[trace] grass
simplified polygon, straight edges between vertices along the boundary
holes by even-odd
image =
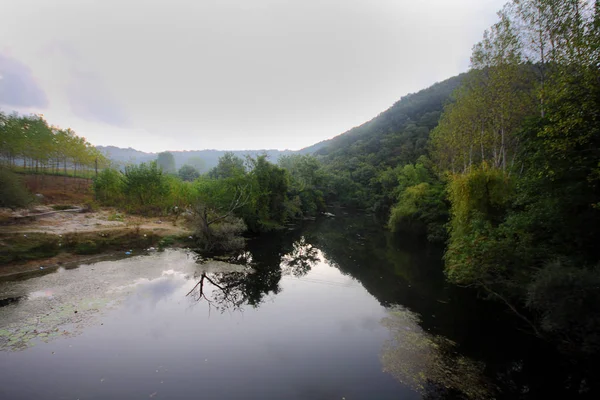
[[[0,234],[0,246],[3,250],[0,254],[0,265],[23,263],[29,261],[51,258],[61,253],[67,253],[79,255],[90,255],[116,251],[127,251],[131,249],[144,249],[151,247],[165,248],[177,244],[189,244],[188,235],[173,235],[162,237],[151,231],[146,231],[139,229],[117,229],[108,231],[94,232],[83,232],[58,235],[43,233],[13,234]]]
[[[124,230],[113,230],[99,232],[77,233],[58,235],[42,233],[14,234],[0,234],[0,246],[4,249],[0,255],[0,265],[12,264],[53,257],[61,253],[70,253],[80,255],[87,255],[113,251],[145,248],[158,244],[160,240],[159,236],[152,232]]]
[[[47,204],[71,205],[76,204],[82,204],[92,202],[94,197],[90,181],[86,179],[60,176],[46,175],[24,175],[24,183],[28,190],[33,193],[42,195],[40,201]]]

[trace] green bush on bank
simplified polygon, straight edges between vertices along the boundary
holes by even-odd
[[[0,168],[0,207],[19,208],[28,206],[34,201],[34,197],[32,195],[27,189],[18,175],[4,168]]]
[[[180,210],[193,202],[196,197],[196,188],[192,183],[183,181],[175,176],[165,174],[155,161],[126,167],[123,173],[114,169],[106,169],[99,173],[98,177],[94,179],[93,187],[96,199],[101,205],[118,207],[130,213],[151,216],[161,216],[172,212],[177,206]]]

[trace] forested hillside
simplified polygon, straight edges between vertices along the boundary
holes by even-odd
[[[331,177],[330,185],[338,203],[371,209],[387,216],[389,229],[426,233],[430,239],[446,242],[446,275],[452,282],[476,288],[490,298],[502,302],[523,324],[523,328],[571,353],[581,355],[600,354],[600,294],[598,287],[600,280],[600,143],[600,6],[597,2],[544,0],[513,0],[498,13],[499,21],[484,33],[483,40],[474,46],[469,72],[405,97],[374,119],[337,137],[312,147]]]
[[[330,187],[331,192],[336,193],[334,200],[341,205],[369,209],[385,216],[399,194],[399,176],[404,175],[406,179],[410,180],[415,171],[404,169],[419,161],[428,164],[423,157],[427,154],[428,140],[430,133],[437,125],[445,104],[451,102],[452,94],[466,78],[467,74],[462,74],[434,85],[417,93],[407,95],[373,119],[334,138],[302,150],[304,152],[314,152],[315,156],[322,162],[333,177]],[[437,213],[434,219],[440,219]],[[444,232],[436,234],[441,237]]]
[[[425,154],[427,141],[430,131],[436,126],[445,104],[466,75],[462,74],[434,85],[417,93],[405,96],[388,109],[369,121],[329,140],[321,142],[304,150],[313,150],[314,154],[321,156],[326,163],[345,171],[350,164],[351,168],[360,169],[362,163],[376,167],[394,166],[405,163],[414,162],[421,155]]]
[[[470,73],[445,109],[430,138],[429,155],[431,162],[423,159],[413,166],[406,166],[398,176],[397,202],[391,212],[389,224],[392,229],[402,229],[418,220],[436,233],[441,225],[430,222],[447,220],[446,275],[452,282],[473,287],[505,305],[523,324],[524,329],[582,358],[600,354],[600,250],[600,70],[600,5],[596,2],[544,0],[513,0],[499,14],[499,21],[488,30],[473,50]],[[440,198],[449,208],[440,207]]]

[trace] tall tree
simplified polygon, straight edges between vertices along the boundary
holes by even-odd
[[[175,160],[173,154],[169,152],[160,152],[157,157],[157,165],[166,173],[170,174],[174,174],[177,172],[176,169]]]

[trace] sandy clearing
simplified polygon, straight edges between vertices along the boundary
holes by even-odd
[[[84,213],[64,212],[47,215],[32,219],[27,218],[15,223],[0,226],[0,233],[23,233],[34,232],[54,234],[63,234],[81,232],[92,232],[115,229],[116,228],[148,230],[163,235],[179,235],[190,233],[190,229],[184,226],[184,222],[180,220],[176,227],[173,223],[173,218],[165,219],[126,215],[114,209],[106,208],[98,211]],[[19,210],[13,211],[5,209],[0,211],[4,218],[20,217],[54,210],[49,206],[39,206],[32,210]]]

